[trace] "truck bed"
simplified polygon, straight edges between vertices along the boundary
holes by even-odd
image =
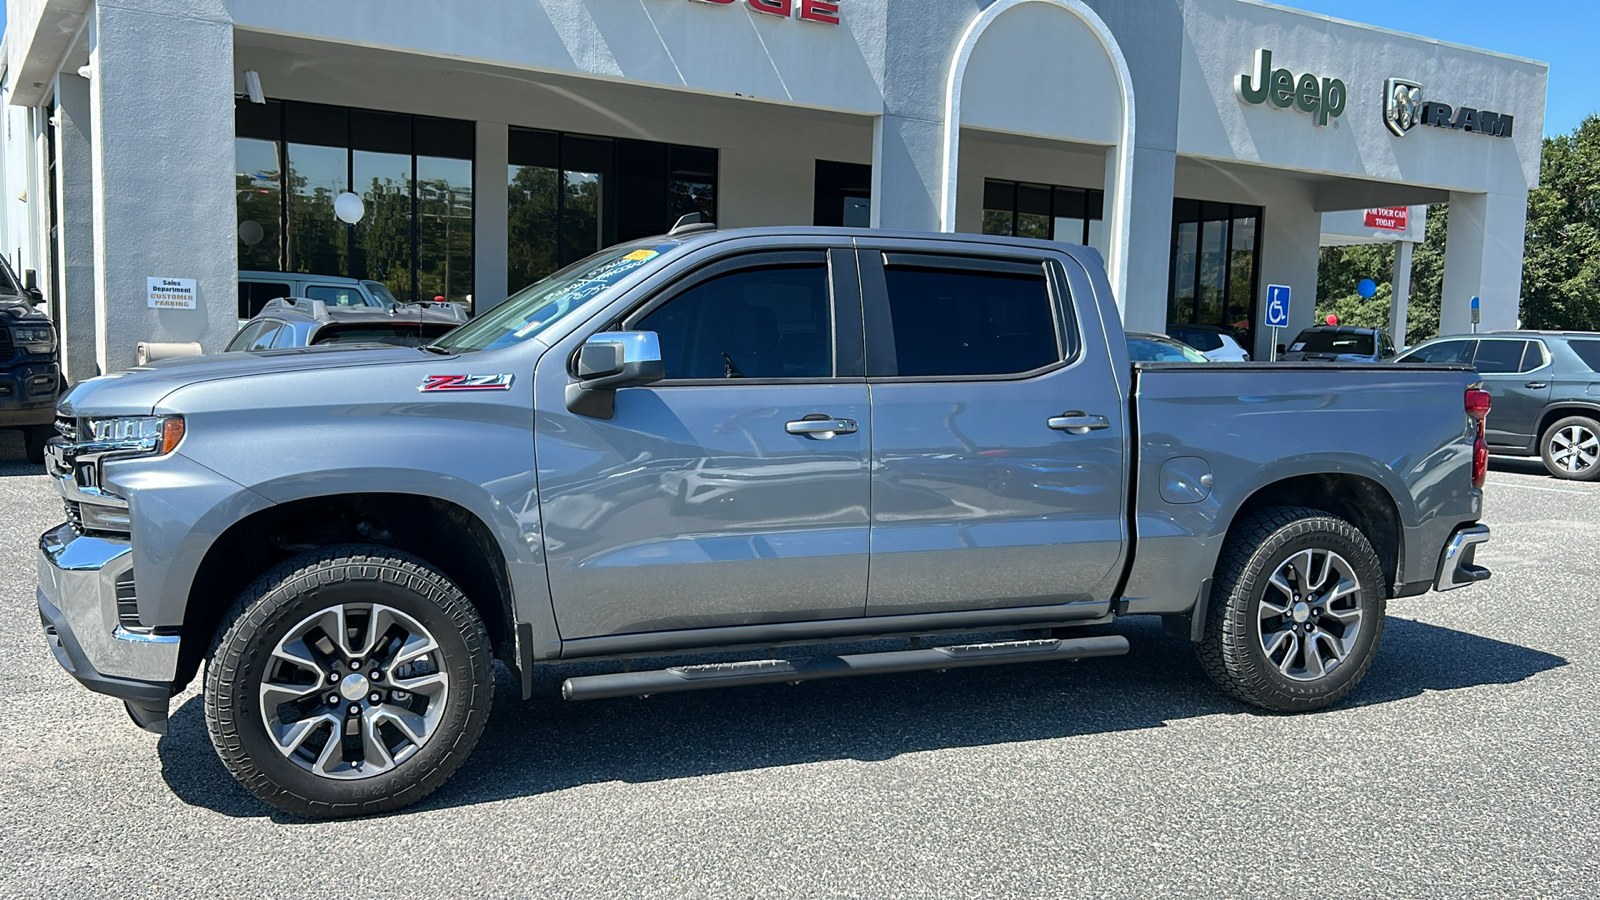
[[[1203,599],[1205,585],[1172,578],[1174,572],[1212,572],[1228,526],[1244,506],[1295,505],[1314,483],[1348,499],[1352,510],[1368,500],[1392,509],[1400,541],[1385,561],[1392,596],[1423,589],[1433,580],[1437,561],[1431,553],[1404,548],[1440,548],[1456,525],[1479,517],[1482,493],[1471,484],[1473,425],[1463,411],[1463,392],[1480,379],[1470,367],[1450,365],[1255,363],[1192,364],[1140,363],[1133,366],[1131,414],[1133,419],[1132,560],[1123,594],[1123,613],[1179,614]],[[1387,522],[1357,522],[1379,546]]]

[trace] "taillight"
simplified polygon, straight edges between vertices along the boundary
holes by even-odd
[[[1476,432],[1473,448],[1472,483],[1474,488],[1482,488],[1486,481],[1488,462],[1488,446],[1485,439],[1485,421],[1491,407],[1491,398],[1488,392],[1479,388],[1468,388],[1465,392],[1464,401],[1465,411],[1476,423]]]
[[[1491,397],[1488,391],[1479,388],[1470,388],[1465,391],[1464,401],[1466,413],[1472,417],[1480,423],[1484,421],[1491,408]]]

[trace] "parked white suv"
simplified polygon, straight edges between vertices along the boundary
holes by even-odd
[[[1250,361],[1250,355],[1227,330],[1213,326],[1185,324],[1168,324],[1167,334],[1199,351],[1208,359],[1215,362],[1229,362]]]

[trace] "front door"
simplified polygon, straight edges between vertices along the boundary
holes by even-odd
[[[862,616],[867,587],[871,415],[861,365],[859,297],[852,252],[817,249],[762,252],[721,260],[688,274],[626,314],[615,327],[658,334],[667,378],[656,384],[617,391],[614,418],[604,420],[571,413],[562,399],[571,378],[567,354],[547,353],[537,367],[536,454],[547,565],[557,621],[563,639],[737,625]]]
[[[1072,604],[1075,615],[1100,615],[1109,609],[1126,538],[1125,434],[1122,404],[1092,299],[1084,317],[1073,316],[1068,271],[1039,257],[981,258],[862,250],[860,256],[872,394],[873,516],[868,616]],[[1080,268],[1075,275],[1086,296],[1089,285]]]

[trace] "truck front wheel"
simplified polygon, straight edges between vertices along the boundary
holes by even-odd
[[[1386,588],[1380,563],[1365,536],[1347,521],[1318,510],[1295,507],[1271,507],[1245,515],[1231,529],[1219,559],[1198,654],[1207,673],[1228,694],[1247,703],[1278,712],[1310,711],[1335,704],[1350,692],[1370,668],[1384,625]]]
[[[467,757],[482,732],[492,701],[494,681],[489,640],[476,610],[456,586],[421,560],[385,547],[345,545],[304,554],[278,565],[247,587],[225,619],[226,629],[207,663],[204,710],[211,739],[225,766],[244,786],[266,802],[291,814],[324,819],[394,810],[418,801],[448,779]]]

